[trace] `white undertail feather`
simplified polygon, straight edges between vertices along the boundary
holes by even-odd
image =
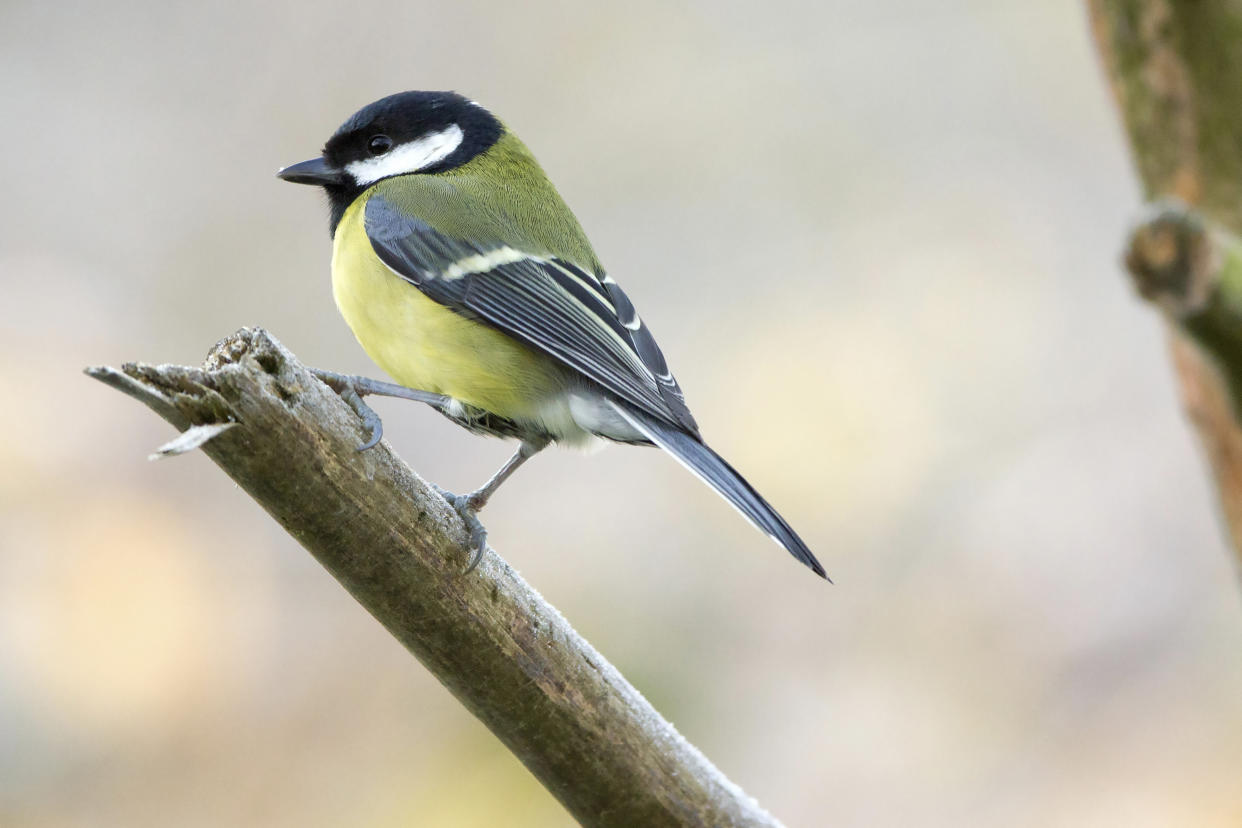
[[[646,435],[639,431],[626,419],[618,414],[613,404],[600,394],[572,393],[568,397],[568,407],[574,422],[584,431],[611,439],[626,442],[642,441]]]

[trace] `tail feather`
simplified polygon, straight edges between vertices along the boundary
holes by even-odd
[[[667,452],[722,496],[759,530],[765,533],[818,575],[830,581],[823,568],[799,536],[765,499],[729,464],[696,437],[673,425],[660,420],[618,401],[610,401],[611,406],[631,425],[659,447]]]

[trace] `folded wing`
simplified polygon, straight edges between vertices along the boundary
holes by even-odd
[[[387,267],[430,298],[460,314],[477,319],[554,358],[642,412],[697,436],[698,428],[656,342],[617,283],[560,258],[538,255],[500,243],[486,245],[442,233],[427,223],[398,211],[380,195],[373,195],[366,205],[365,226],[374,250]]]

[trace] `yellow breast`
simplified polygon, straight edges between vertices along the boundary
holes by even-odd
[[[549,401],[562,396],[568,384],[566,374],[552,360],[493,328],[465,318],[428,298],[415,287],[389,270],[374,253],[363,224],[364,195],[349,206],[335,232],[332,267],[333,292],[336,304],[364,350],[386,372],[405,387],[443,394],[503,417],[517,420],[540,419]]]

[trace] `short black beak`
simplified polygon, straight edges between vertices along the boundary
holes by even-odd
[[[341,185],[344,180],[344,172],[331,166],[322,158],[315,158],[282,168],[277,173],[277,178],[294,183],[323,186]]]

